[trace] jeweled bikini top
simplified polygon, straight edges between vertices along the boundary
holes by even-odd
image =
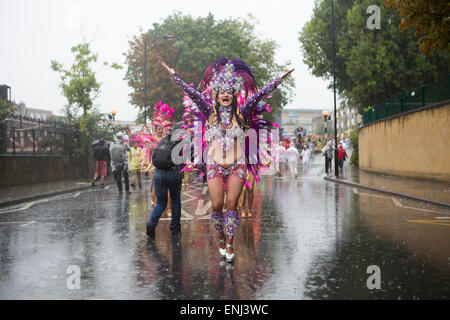
[[[226,152],[230,150],[234,145],[234,139],[237,138],[240,145],[244,141],[245,137],[245,133],[240,127],[236,125],[232,126],[231,119],[228,127],[221,127],[220,124],[211,125],[208,123],[206,123],[206,140],[208,145],[212,143],[213,140],[221,143],[223,151]]]

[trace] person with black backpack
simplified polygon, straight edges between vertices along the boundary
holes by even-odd
[[[164,137],[156,148],[153,155],[152,160],[155,170],[153,178],[157,202],[151,214],[146,226],[146,233],[151,238],[155,238],[155,230],[159,220],[166,208],[168,203],[168,194],[170,191],[170,199],[172,210],[170,229],[173,235],[179,234],[181,230],[181,199],[182,177],[181,169],[184,165],[178,165],[173,162],[172,155],[172,151],[182,140],[179,134],[181,125],[179,123],[174,125],[171,133]]]
[[[123,172],[125,183],[125,189],[127,194],[131,194],[129,187],[128,161],[126,146],[124,146],[124,138],[122,133],[118,133],[116,136],[116,142],[112,143],[109,150],[111,158],[111,165],[115,180],[116,180],[118,189],[120,194],[122,194],[122,186],[121,177]]]

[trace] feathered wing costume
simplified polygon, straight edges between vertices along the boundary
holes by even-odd
[[[258,153],[251,152],[247,141],[245,148],[247,170],[253,174],[258,184],[264,169],[273,158],[269,148],[272,144],[273,132],[269,131],[274,128],[279,128],[278,124],[262,119],[264,111],[271,112],[269,104],[262,100],[265,96],[278,87],[281,81],[277,78],[262,89],[258,90],[252,71],[243,61],[237,59],[232,61],[228,59],[222,58],[215,61],[211,66],[207,67],[197,90],[180,79],[176,73],[172,77],[173,81],[185,91],[186,95],[183,99],[185,110],[183,117],[186,121],[185,128],[189,130],[193,137],[194,146],[202,145],[201,151],[194,148],[194,163],[201,166],[204,173],[206,160],[205,151],[207,147],[205,136],[206,121],[214,111],[213,105],[219,90],[233,90],[236,95],[238,107],[237,111],[244,119],[248,126],[243,130],[254,129],[256,133],[258,150],[264,149],[266,155],[271,159],[262,159]],[[185,170],[189,170],[186,166]]]
[[[159,138],[155,135],[156,127],[160,125],[163,129],[163,132],[169,132],[173,124],[174,116],[174,108],[169,107],[167,104],[163,104],[162,101],[159,101],[154,110],[152,121],[152,129],[153,135],[149,132],[146,126],[141,129],[138,135],[133,134],[129,133],[132,138],[131,141],[138,141],[140,146],[142,146],[143,149],[141,161],[141,172],[149,171],[152,165],[152,157],[154,150],[160,142],[161,138]]]

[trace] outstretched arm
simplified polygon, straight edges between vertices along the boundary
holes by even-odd
[[[163,62],[160,64],[170,73],[175,84],[184,90],[184,91],[199,108],[202,113],[203,113],[207,119],[213,111],[212,105],[207,102],[203,94],[191,87],[179,77],[176,73],[174,69],[170,68]]]
[[[271,92],[276,89],[283,79],[295,70],[296,69],[292,69],[284,73],[279,77],[275,78],[275,80],[270,83],[260,90],[242,105],[241,104],[240,110],[241,114],[245,117],[247,117],[250,115],[254,108],[256,108],[263,97]]]

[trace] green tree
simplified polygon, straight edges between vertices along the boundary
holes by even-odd
[[[301,44],[301,50],[303,57],[303,61],[311,71],[314,76],[323,78],[330,81],[329,88],[332,88],[333,70],[332,60],[333,58],[332,52],[331,11],[330,1],[317,1],[313,10],[313,18],[304,25],[299,35],[299,40]],[[335,28],[336,50],[336,88],[341,95],[346,90],[351,90],[352,86],[352,79],[347,75],[346,68],[347,57],[340,55],[338,51],[341,43],[340,39],[348,36],[346,21],[346,16],[348,11],[352,6],[354,1],[350,0],[336,0],[334,6]]]
[[[325,133],[325,123],[324,119],[322,119],[318,121],[316,126],[315,135],[324,135]],[[329,129],[327,126],[327,131],[329,131]]]
[[[6,117],[13,112],[12,104],[10,101],[0,100],[0,122],[4,120],[5,120]]]
[[[350,140],[353,147],[352,155],[351,156],[350,160],[350,164],[357,167],[359,166],[359,148],[358,131],[356,130],[352,130],[349,135],[350,136]]]
[[[88,158],[90,151],[89,145],[95,137],[96,132],[103,116],[94,105],[95,99],[99,96],[101,84],[96,80],[96,72],[93,68],[98,61],[98,55],[90,50],[90,43],[81,43],[71,48],[72,53],[75,55],[73,64],[70,68],[66,68],[55,60],[51,60],[51,68],[56,72],[60,74],[60,86],[62,93],[66,98],[68,103],[64,110],[67,119],[69,123],[76,125],[80,132],[77,151],[84,153],[86,174],[88,171]],[[118,70],[122,67],[117,64],[112,62],[111,67]],[[107,66],[110,64],[104,61],[103,65]]]
[[[6,153],[7,149],[6,128],[4,121],[8,115],[12,113],[13,112],[12,103],[9,101],[1,100],[0,98],[0,153]]]
[[[427,53],[437,50],[444,50],[450,53],[450,5],[448,0],[436,0],[432,1],[424,0],[386,0],[385,5],[399,10],[399,13],[402,19],[399,25],[400,30],[404,30],[411,28],[415,30],[414,36],[417,40],[417,44],[422,52]]]
[[[247,20],[228,19],[216,21],[212,14],[197,18],[176,13],[166,18],[161,24],[155,23],[152,28],[145,33],[134,37],[130,42],[130,48],[125,54],[128,67],[127,73],[125,78],[134,90],[130,95],[131,103],[136,106],[142,111],[144,103],[143,92],[143,43],[147,40],[147,104],[155,105],[160,100],[175,108],[175,116],[179,120],[183,112],[182,100],[183,92],[175,88],[170,78],[160,65],[160,61],[164,61],[173,68],[188,83],[193,83],[196,87],[201,79],[206,68],[219,58],[241,59],[250,66],[259,87],[273,79],[289,69],[289,63],[279,64],[275,61],[275,52],[278,44],[271,40],[260,40],[255,34],[254,26],[251,22],[251,17]],[[274,94],[270,102],[272,110],[276,113],[283,105],[287,104],[291,97],[294,86],[293,80],[288,77]],[[267,117],[273,119],[273,113]]]
[[[352,107],[356,107],[361,114],[365,107],[376,104],[390,97],[417,87],[424,83],[432,82],[450,73],[450,55],[440,52],[436,52],[426,56],[419,51],[414,39],[412,30],[401,32],[397,26],[400,22],[400,17],[397,10],[385,7],[382,0],[338,1],[335,6],[336,29],[335,34],[337,46],[336,55],[336,86],[341,97]],[[330,80],[332,75],[331,44],[331,14],[329,1],[321,1],[316,3],[312,19],[304,27],[300,33],[299,39],[301,43],[304,60],[314,75]],[[369,16],[366,12],[368,7],[375,4],[381,8],[381,29],[369,30],[366,25]]]

